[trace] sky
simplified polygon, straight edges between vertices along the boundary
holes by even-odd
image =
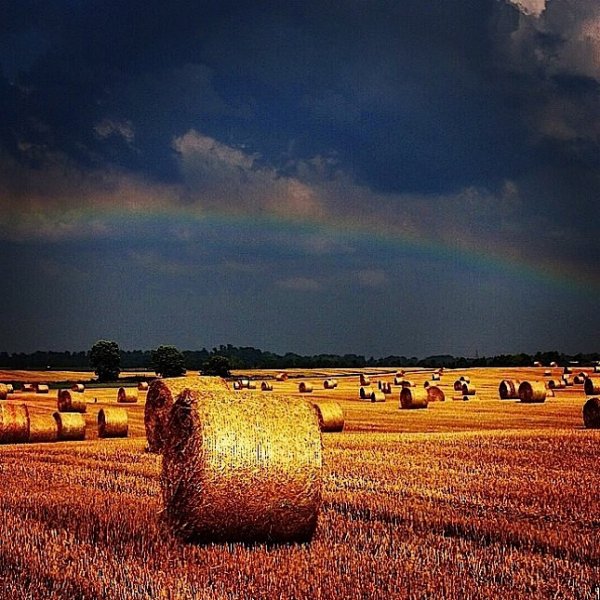
[[[165,343],[189,350],[229,343],[279,352],[425,356],[443,354],[469,356],[554,350],[570,353],[599,351],[600,333],[600,3],[596,0],[367,0],[285,2],[116,0],[7,0],[0,11],[0,351],[88,350],[97,339],[113,339],[124,349],[149,349]]]

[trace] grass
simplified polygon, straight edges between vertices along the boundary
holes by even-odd
[[[580,388],[570,388],[540,406],[497,400],[497,385],[510,371],[470,370],[480,400],[437,403],[422,411],[398,411],[398,387],[385,403],[358,401],[358,377],[335,374],[340,384],[336,390],[324,390],[320,379],[314,379],[315,390],[308,399],[333,398],[344,408],[346,424],[344,433],[324,434],[324,501],[313,543],[278,547],[234,545],[189,546],[174,539],[161,523],[160,457],[144,452],[143,393],[138,404],[129,406],[130,438],[123,440],[97,440],[96,418],[99,408],[116,404],[115,389],[88,391],[88,441],[0,447],[0,596],[17,600],[49,598],[196,598],[209,599],[240,598],[600,598],[600,519],[598,515],[598,455],[600,432],[582,429],[581,409],[586,398]],[[47,396],[20,394],[18,399],[41,413],[55,410],[55,394]],[[297,395],[297,381],[275,382],[275,390]],[[450,399],[453,381],[461,372],[443,374],[442,387]],[[515,370],[521,379],[537,377],[536,370]],[[422,385],[424,373],[410,377]]]

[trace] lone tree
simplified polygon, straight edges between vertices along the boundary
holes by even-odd
[[[185,374],[186,370],[184,356],[175,346],[161,345],[157,349],[152,351],[152,363],[155,373],[164,377],[177,377]]]
[[[228,358],[218,355],[213,355],[206,360],[203,364],[200,372],[204,375],[226,377],[230,377],[230,362]]]
[[[99,340],[92,347],[90,353],[90,363],[95,372],[98,377],[98,380],[104,382],[118,379],[121,369],[120,367],[121,359],[119,347],[117,343],[113,341],[103,340]]]

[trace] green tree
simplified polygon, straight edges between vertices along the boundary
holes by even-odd
[[[103,340],[99,340],[92,347],[90,353],[90,363],[95,372],[98,377],[98,380],[104,382],[118,379],[121,369],[121,360],[119,347],[117,343],[113,341]]]
[[[176,377],[184,375],[186,371],[184,355],[174,346],[162,345],[152,352],[152,363],[155,373],[164,377]]]
[[[212,355],[202,364],[201,374],[211,376],[230,377],[230,363],[229,358],[218,355]]]

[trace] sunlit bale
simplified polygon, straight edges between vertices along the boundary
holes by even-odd
[[[593,370],[594,373],[600,373],[600,365],[594,365]]]
[[[406,371],[404,370],[399,370],[395,372],[395,377],[397,377],[401,379],[403,379],[405,375]]]
[[[385,395],[383,391],[376,389],[378,390],[373,390],[370,395],[369,398],[371,402],[385,402],[386,400]]]
[[[565,388],[567,384],[565,380],[563,379],[558,380],[554,379],[550,379],[547,383],[548,390],[549,389],[563,389]]]
[[[14,387],[13,385],[9,383],[10,384],[5,384],[7,388],[7,393],[10,394],[14,393]]]
[[[30,420],[28,408],[25,404],[2,404],[0,407],[0,444],[7,444],[27,442],[29,437]]]
[[[28,393],[36,392],[35,391],[34,384],[28,383],[24,383],[22,387],[22,391]]]
[[[461,379],[457,379],[454,383],[453,386],[453,390],[455,391],[459,391],[459,393],[462,389],[463,382]]]
[[[403,377],[404,376],[395,376],[393,382],[395,386],[400,386],[402,385]]]
[[[400,393],[400,409],[418,409],[427,408],[429,400],[429,396],[426,390],[422,388],[408,387],[403,387]]]
[[[130,388],[120,387],[117,394],[117,403],[136,403],[138,400],[138,392],[137,388]]]
[[[499,387],[499,395],[501,400],[510,399],[519,399],[518,388],[520,381],[514,380],[505,379],[500,382]]]
[[[313,386],[311,383],[303,381],[299,383],[298,389],[300,393],[312,393],[313,391]]]
[[[392,386],[391,382],[384,382],[383,386],[382,387],[382,391],[387,395],[392,394]]]
[[[467,376],[460,376],[458,380],[464,383],[470,383],[470,378]]]
[[[9,394],[9,389],[7,385],[5,384],[0,383],[0,400],[6,400]]]
[[[281,372],[277,374],[275,378],[278,381],[286,381],[288,378],[288,374],[285,372]]]
[[[476,388],[469,382],[463,382],[462,386],[460,391],[462,395],[473,396],[476,394]]]
[[[441,377],[440,373],[434,372],[433,374],[432,372],[431,379],[433,381],[440,381]]]
[[[269,382],[265,381],[262,381],[261,384],[261,390],[264,391],[273,391],[273,384]]]
[[[100,410],[98,414],[98,438],[117,438],[127,437],[128,433],[128,414],[126,408],[114,407],[107,407]]]
[[[57,412],[53,412],[53,416],[56,421],[58,429],[58,439],[64,441],[77,441],[85,439],[86,423],[83,414],[72,412]]]
[[[600,377],[586,377],[584,383],[584,391],[587,396],[593,395],[600,395]]]
[[[557,368],[558,366],[557,362],[553,361],[552,361],[549,366],[552,368]]]
[[[41,383],[36,385],[35,390],[37,394],[48,394],[49,392],[49,386],[46,384],[41,384]]]
[[[533,364],[534,367],[542,367],[542,363],[538,361],[534,361]]]
[[[545,402],[547,391],[544,381],[523,381],[519,386],[518,392],[520,401],[523,403],[541,403]]]
[[[565,366],[563,370],[563,373],[569,375],[567,374],[572,374],[572,369],[570,367],[566,366]]]
[[[362,399],[370,399],[371,393],[373,392],[373,388],[369,386],[361,386],[359,389],[359,398]]]
[[[323,383],[324,389],[333,389],[337,388],[338,384],[338,382],[336,379],[328,378],[329,379],[325,379]]]
[[[343,430],[344,426],[344,414],[341,406],[338,402],[327,400],[319,400],[312,403],[317,412],[320,428],[322,432],[339,432]]]
[[[550,370],[545,370],[543,374],[544,377],[552,377],[552,371]]]
[[[570,387],[574,385],[574,383],[572,379],[571,379],[567,376],[563,375],[561,379],[561,381],[563,385],[563,387]]]
[[[149,387],[149,383],[146,381],[140,381],[139,383],[138,381],[137,389],[140,391],[147,391]]]
[[[80,383],[76,383],[71,386],[71,391],[79,393],[83,393],[85,390],[85,385]]]
[[[242,378],[239,380],[241,388],[243,388],[248,389],[250,385],[250,380],[247,378]]]
[[[584,424],[586,428],[600,429],[600,398],[596,397],[592,397],[586,401],[583,407],[583,418]]]
[[[165,518],[175,534],[184,540],[203,543],[216,542],[276,543],[305,542],[311,539],[315,530],[322,497],[322,444],[317,412],[309,403],[278,395],[265,396],[241,392],[237,394],[185,390],[178,397],[171,412],[163,454],[161,483]]]
[[[445,401],[445,395],[443,391],[442,391],[440,387],[433,385],[431,385],[426,388],[429,402],[441,402]]]
[[[233,383],[233,389],[235,390],[239,390],[241,389],[241,385],[240,381],[235,380]]]
[[[587,379],[587,375],[585,374],[579,374],[575,376],[574,375],[573,382],[575,385],[582,385],[584,384],[586,379]]]
[[[57,407],[59,412],[72,412],[85,413],[87,409],[87,405],[86,400],[83,394],[77,392],[73,392],[70,390],[63,389],[58,391],[57,400]]]
[[[370,386],[371,384],[370,378],[369,377],[364,375],[365,374],[360,374],[359,378],[359,382],[360,386]]]
[[[216,391],[224,392],[229,391],[229,387],[225,380],[219,377],[198,376],[194,377],[185,377],[158,379],[151,382],[146,397],[144,415],[144,421],[149,452],[160,452],[164,442],[165,432],[170,412],[177,395],[187,388],[203,391]]]
[[[30,414],[29,436],[28,441],[31,443],[45,443],[56,442],[58,438],[58,425],[52,414]]]

